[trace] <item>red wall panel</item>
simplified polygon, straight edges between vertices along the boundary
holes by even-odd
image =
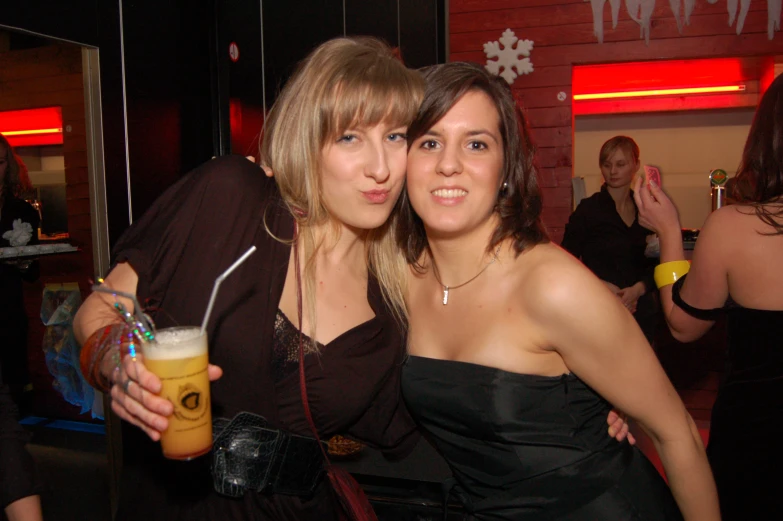
[[[736,76],[746,76],[749,81],[745,94],[723,95],[722,100],[698,98],[661,99],[631,108],[613,101],[593,102],[604,105],[580,106],[588,111],[685,110],[714,107],[716,102],[726,107],[754,105],[758,98],[758,77],[746,71],[749,62],[751,69],[763,60],[748,60],[747,57],[769,57],[783,53],[783,35],[776,34],[773,40],[768,40],[766,3],[753,1],[741,35],[736,35],[736,27],[729,27],[725,1],[714,4],[698,2],[688,24],[680,34],[668,2],[658,2],[652,18],[649,45],[640,38],[640,26],[629,17],[623,4],[617,27],[612,29],[610,6],[606,3],[603,16],[604,43],[598,43],[594,31],[591,4],[582,0],[450,0],[449,5],[449,25],[450,61],[464,60],[485,64],[484,42],[498,40],[505,29],[512,29],[518,38],[534,40],[534,47],[530,57],[535,69],[532,74],[518,77],[512,85],[516,99],[527,115],[538,150],[541,185],[559,191],[546,190],[544,219],[552,237],[558,240],[570,213],[570,197],[563,197],[563,190],[570,191],[572,155],[572,67],[576,65],[713,58],[744,57]],[[632,88],[635,78],[631,76],[617,81]],[[564,101],[557,99],[560,92],[567,94]]]

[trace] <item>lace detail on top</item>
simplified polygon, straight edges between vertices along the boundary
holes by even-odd
[[[299,330],[279,308],[276,313],[274,329],[273,352],[273,370],[275,382],[279,382],[298,370],[299,356]],[[305,357],[317,351],[313,347],[311,338],[307,335],[303,335]],[[317,348],[321,350],[324,346],[316,342]]]

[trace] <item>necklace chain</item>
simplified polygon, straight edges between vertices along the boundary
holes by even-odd
[[[435,264],[434,256],[432,259],[433,273],[438,283],[443,287],[443,298],[442,302],[444,306],[448,304],[449,294],[450,290],[458,289],[468,284],[477,278],[482,274],[497,260],[500,249],[500,244],[494,253],[492,258],[478,273],[468,280],[460,284],[452,286],[446,285],[441,281],[436,263]]]

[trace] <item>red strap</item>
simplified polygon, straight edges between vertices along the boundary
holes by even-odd
[[[303,329],[302,294],[302,288],[298,244],[298,225],[296,225],[294,240],[292,247],[294,250],[294,257],[296,276],[297,304],[297,311],[299,323],[299,368],[300,392],[305,414],[313,434],[317,441],[325,460],[327,466],[330,466],[330,461],[321,441],[314,423],[309,406],[306,386],[305,371]]]

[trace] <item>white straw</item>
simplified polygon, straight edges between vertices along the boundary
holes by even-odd
[[[207,323],[209,319],[219,287],[223,280],[227,277],[256,250],[256,246],[252,246],[238,259],[224,272],[216,278],[203,321],[201,327],[201,335],[205,332]]]

